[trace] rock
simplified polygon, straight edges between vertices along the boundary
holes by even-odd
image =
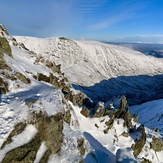
[[[13,131],[12,131],[8,137],[3,144],[2,143],[1,149],[5,147],[5,145],[11,143],[12,141],[12,137],[17,135],[21,133],[25,128],[26,127],[26,123],[19,122],[21,123],[16,124]]]
[[[82,138],[77,140],[77,145],[78,143],[77,147],[81,155],[84,155],[85,153],[84,143],[84,139]]]
[[[41,73],[38,73],[37,75],[37,79],[40,81],[44,81],[50,83],[50,77],[47,76]]]
[[[27,163],[33,163],[36,157],[37,152],[41,144],[40,136],[39,134],[35,134],[37,135],[28,143],[20,147],[14,149],[8,152],[2,161],[2,163],[14,163],[18,162]]]
[[[0,77],[0,94],[6,94],[6,93],[8,90],[8,83],[5,81]]]
[[[30,84],[31,83],[30,79],[26,78],[24,75],[19,72],[16,72],[14,75],[21,81],[26,84]]]
[[[155,135],[152,139],[151,146],[151,148],[155,150],[156,152],[163,151],[163,140],[160,139],[155,137]]]
[[[132,148],[134,152],[133,151],[134,156],[138,156],[140,153],[146,142],[146,135],[145,130],[143,125],[141,125],[134,131],[140,133],[141,135],[141,137],[137,138],[137,139],[134,145],[133,143],[131,147]]]
[[[1,30],[3,34],[2,34],[3,36],[5,32],[6,35],[9,35],[7,30],[6,27],[0,24],[0,30]]]
[[[71,117],[70,110],[67,110],[64,116],[64,121],[69,124],[70,124],[71,120]]]
[[[49,117],[40,112],[39,114],[34,115],[36,120],[36,122],[34,122],[40,134],[40,137],[42,141],[45,141],[47,148],[54,154],[59,153],[62,146],[63,140],[63,132],[62,134],[63,126],[63,117],[62,113],[57,113],[56,115]]]
[[[90,110],[88,108],[84,107],[82,107],[82,109],[80,113],[87,118],[88,117],[90,117]]]
[[[144,160],[140,162],[143,163],[153,163],[151,161],[145,158],[143,158]]]
[[[129,129],[132,125],[132,121],[131,123],[132,118],[131,114],[129,112],[128,108],[128,104],[125,96],[122,96],[120,103],[120,105],[118,109],[115,113],[115,118],[120,118],[124,119],[124,126],[125,126]]]
[[[80,92],[75,94],[75,93],[71,91],[72,92],[70,92],[66,95],[65,96],[66,99],[70,101],[75,105],[77,105],[82,106],[83,102],[83,100],[87,97],[82,93]]]
[[[113,115],[111,115],[109,121],[105,122],[105,123],[107,127],[104,131],[105,134],[109,132],[107,131],[112,128],[114,122],[115,116]]]
[[[98,102],[95,107],[94,109],[94,113],[93,117],[98,118],[104,116],[105,112],[104,103],[102,102]]]
[[[11,48],[9,44],[9,43],[5,37],[1,37],[0,35],[0,49],[1,53],[4,53],[10,56],[11,57],[12,57],[12,53]]]

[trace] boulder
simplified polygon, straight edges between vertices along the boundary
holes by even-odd
[[[155,150],[156,152],[163,151],[163,140],[160,139],[155,137],[155,135],[152,139],[151,146],[151,148]]]
[[[139,137],[134,141],[136,141],[134,145],[133,143],[131,147],[132,148],[134,152],[133,151],[134,156],[138,156],[140,153],[146,142],[146,135],[144,125],[141,125],[134,131],[139,133],[138,136],[140,133],[141,137]]]
[[[31,83],[30,79],[26,78],[24,75],[19,72],[17,72],[13,75],[15,76],[22,82],[26,84],[30,84]]]
[[[86,107],[82,107],[82,109],[80,113],[87,118],[88,117],[90,117],[90,110]]]

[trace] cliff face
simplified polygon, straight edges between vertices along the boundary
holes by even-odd
[[[39,54],[25,45],[16,41],[13,37],[9,36],[5,26],[0,26],[1,33],[0,50],[1,54],[0,65],[0,127],[0,162],[4,163],[13,162],[18,162],[27,163],[32,162],[36,163],[67,162],[123,162],[127,161],[138,162],[161,162],[163,154],[162,148],[156,145],[162,143],[162,136],[158,133],[147,128],[137,122],[138,117],[134,114],[130,114],[128,102],[125,96],[120,93],[118,98],[114,98],[108,101],[92,100],[91,96],[73,88],[71,84],[75,78],[76,81],[83,77],[84,82],[87,78],[88,74],[83,71],[80,77],[80,73],[73,77],[77,72],[73,65],[78,64],[79,68],[83,64],[82,60],[87,63],[87,62],[91,59],[84,55],[85,53],[81,47],[86,43],[81,43],[64,38],[56,38],[58,51],[53,51],[53,54],[43,52]],[[97,49],[107,49],[102,45],[98,45]],[[77,53],[76,60],[73,60],[73,56]],[[70,63],[70,67],[65,72],[65,69]],[[78,58],[82,52],[81,61]],[[56,57],[60,57],[63,59],[57,60]],[[85,69],[89,68],[85,63]],[[96,91],[93,96],[98,95]],[[102,51],[98,50],[99,55]],[[114,88],[119,85],[113,85]],[[162,64],[162,61],[157,62]]]

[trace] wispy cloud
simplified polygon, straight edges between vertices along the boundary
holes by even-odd
[[[158,35],[137,35],[133,36],[121,37],[115,39],[112,41],[121,42],[146,42],[150,43],[148,42],[153,43],[159,43],[163,44],[163,35],[161,34],[162,35],[156,34]]]
[[[143,8],[145,6],[143,5],[138,3],[133,5],[132,3],[127,1],[127,2],[114,4],[118,6],[114,6],[113,8],[109,6],[108,10],[105,11],[105,13],[103,13],[100,18],[96,20],[96,23],[90,25],[89,28],[91,30],[99,30],[111,27],[117,24],[133,18],[137,17],[137,11]]]

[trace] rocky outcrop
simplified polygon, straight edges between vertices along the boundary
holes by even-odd
[[[12,53],[11,48],[9,44],[9,43],[5,37],[0,37],[0,53],[4,53],[12,57]]]
[[[28,163],[33,163],[36,157],[37,152],[41,144],[40,136],[39,134],[35,134],[37,135],[28,143],[24,145],[14,149],[8,152],[5,157],[2,161],[2,163],[10,163],[8,162],[13,163],[17,162]]]
[[[49,117],[44,114],[45,113],[39,112],[41,113],[37,114],[34,113],[32,118],[33,120],[33,122],[38,130],[38,131],[40,135],[40,139],[43,141],[45,141],[46,145],[51,152],[51,153],[56,154],[54,153],[59,153],[60,150],[63,142],[63,132],[62,134],[63,126],[63,114],[61,113],[57,113],[56,115]]]
[[[5,81],[0,77],[0,94],[6,94],[6,93],[8,90],[8,83]]]
[[[154,136],[152,139],[151,146],[151,148],[155,150],[157,152],[162,151],[163,149],[163,140],[159,139]]]
[[[13,75],[15,76],[22,82],[26,84],[30,84],[31,83],[30,79],[29,79],[19,72],[17,72]]]
[[[27,124],[31,124],[35,126],[38,131],[34,137],[31,141],[8,152],[3,159],[2,163],[9,163],[9,162],[13,163],[18,162],[29,163],[33,163],[36,158],[36,155],[40,146],[42,142],[45,142],[47,149],[42,158],[40,162],[44,163],[48,160],[50,155],[53,154],[59,154],[60,151],[63,143],[63,136],[64,136],[62,132],[63,128],[63,115],[62,113],[58,113],[52,116],[48,117],[45,113],[41,112],[37,113],[33,112],[30,117],[30,118],[27,122],[23,123],[18,123],[15,127],[15,128],[8,137],[6,141],[2,144],[1,149],[5,148],[5,147],[11,143],[12,143],[13,137],[17,135],[22,133],[27,125]]]
[[[131,148],[132,148],[134,152],[133,151],[134,156],[138,156],[142,150],[142,149],[144,146],[146,142],[146,135],[145,130],[143,125],[140,125],[137,129],[136,128],[134,132],[138,134],[135,135],[142,135],[140,136],[135,140],[135,144],[132,144]]]

